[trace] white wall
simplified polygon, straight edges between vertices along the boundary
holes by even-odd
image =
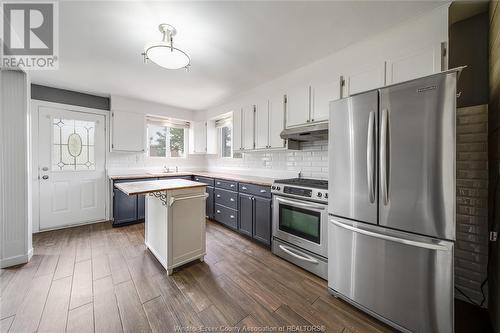
[[[27,262],[32,255],[31,228],[31,193],[29,163],[29,128],[28,117],[29,85],[27,76],[24,72],[1,69],[0,74],[0,201],[0,268],[7,267]]]
[[[198,119],[210,119],[227,112],[240,108],[243,100],[256,100],[257,96],[270,96],[282,94],[289,88],[301,84],[305,86],[316,81],[331,80],[360,68],[392,59],[422,48],[448,41],[448,3],[422,16],[406,22],[369,39],[358,42],[326,57],[264,84],[233,98],[222,105],[199,112],[194,116]],[[327,166],[321,163],[328,158],[325,146],[319,151],[309,151],[307,146],[304,152],[281,152],[245,153],[242,159],[229,160],[207,157],[208,168],[218,168],[224,166],[243,168],[260,168],[272,170],[302,170],[305,176],[317,176],[321,178],[326,178],[328,173]],[[317,146],[323,146],[320,142]]]
[[[156,157],[152,158],[148,157],[143,153],[125,153],[113,152],[108,155],[107,167],[110,174],[119,173],[140,173],[147,169],[160,169],[165,165],[172,167],[178,166],[182,170],[188,171],[204,169],[206,164],[204,156],[196,155],[189,155],[185,158],[160,158]],[[175,118],[185,120],[194,120],[194,112],[191,110],[178,108],[167,105],[155,103],[137,99],[113,95],[111,98],[111,111],[126,111],[158,116]]]
[[[156,103],[138,99],[115,95],[112,95],[110,99],[111,99],[111,111],[124,111],[133,112],[166,117],[170,117],[178,119],[187,120],[193,120],[194,114],[193,110],[179,108],[164,104]]]

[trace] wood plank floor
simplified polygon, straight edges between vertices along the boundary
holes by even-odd
[[[228,331],[217,327],[259,328],[284,327],[284,331],[298,331],[288,326],[308,326],[315,325],[327,332],[391,332],[386,326],[328,294],[326,282],[275,256],[268,250],[215,223],[207,221],[207,254],[204,262],[196,262],[180,268],[170,278],[144,245],[144,224],[112,229],[111,223],[102,223],[42,233],[34,235],[34,256],[28,264],[0,271],[0,332],[175,332],[181,327],[199,331],[199,327],[212,328],[211,332]]]

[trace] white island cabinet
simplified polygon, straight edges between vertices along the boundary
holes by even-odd
[[[203,261],[206,253],[205,228],[205,202],[207,195],[205,191],[206,184],[183,179],[173,179],[171,180],[162,180],[116,184],[116,187],[128,195],[146,194],[145,237],[145,244],[167,271],[168,276],[172,274],[174,268],[195,260]]]

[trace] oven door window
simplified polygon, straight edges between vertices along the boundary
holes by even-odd
[[[280,230],[304,239],[320,244],[320,235],[321,213],[316,211],[304,209],[284,204],[279,204],[279,228]]]

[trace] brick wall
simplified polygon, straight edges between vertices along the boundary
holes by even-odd
[[[498,179],[500,160],[500,6],[498,1],[491,1],[489,13],[490,22],[489,41],[489,73],[490,91],[489,114],[489,150],[490,172],[490,204],[496,197],[496,213],[491,209],[490,222],[497,232],[500,228],[499,216],[500,218],[500,190],[497,185]],[[500,332],[500,260],[499,251],[500,253],[499,241],[490,244],[489,292],[490,298],[490,317],[496,332]]]
[[[481,291],[481,284],[487,276],[488,216],[488,112],[487,105],[482,105],[457,109],[457,199],[457,237],[455,255],[455,282],[457,287],[476,303],[481,303],[483,297]],[[457,292],[455,297],[468,301],[461,293]]]

